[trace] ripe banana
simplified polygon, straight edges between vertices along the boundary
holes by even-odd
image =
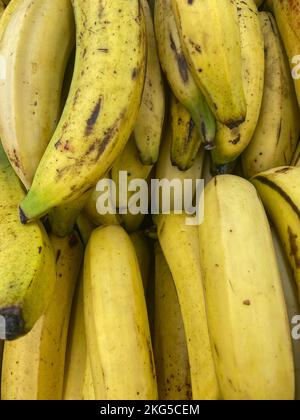
[[[236,1],[229,0],[195,0],[191,1],[181,0],[172,0],[172,6],[185,55],[196,82],[201,89],[209,105],[217,120],[232,130],[245,121],[247,108],[242,79],[242,64],[240,34]]]
[[[158,158],[161,141],[164,120],[165,108],[165,101],[163,81],[158,57],[152,15],[147,0],[139,0],[145,16],[147,41],[147,65],[145,83],[141,106],[139,112],[135,125],[134,132],[134,137],[139,153],[140,158],[143,164],[147,165],[151,165],[155,164]]]
[[[186,214],[178,215],[168,214],[170,215],[161,215],[156,218],[158,237],[161,246],[174,280],[181,310],[186,338],[189,359],[191,378],[193,399],[198,400],[216,400],[219,396],[219,390],[215,370],[209,337],[206,313],[204,293],[199,256],[198,229],[196,226],[188,226],[185,224]]]
[[[85,377],[89,374],[90,365],[87,350],[87,346],[85,328],[84,317],[83,294],[83,278],[81,277],[76,293],[73,304],[72,313],[70,323],[68,340],[66,358],[63,398],[65,400],[84,400],[84,390],[89,383],[89,378]]]
[[[45,230],[42,224],[38,222],[27,226],[22,226],[19,221],[18,212],[18,203],[24,198],[25,194],[18,179],[8,161],[4,151],[0,143],[0,235],[1,239],[0,252],[0,339],[15,339],[30,331],[49,303],[55,284],[55,261],[52,248]],[[1,330],[5,321],[5,331]]]
[[[55,252],[57,264],[57,279],[54,293],[50,304],[31,332],[24,337],[13,342],[6,342],[4,350],[1,399],[6,400],[58,400],[62,399],[66,344],[69,320],[74,291],[80,268],[83,252],[83,248],[77,236],[73,234],[63,239],[51,236],[51,242]]]
[[[58,122],[60,114],[60,101],[65,69],[75,40],[73,13],[70,0],[11,0],[0,22],[0,52],[1,58],[5,64],[5,76],[0,78],[0,134],[3,146],[15,171],[27,189],[30,188],[36,170]]]
[[[300,0],[281,0],[279,1],[273,1],[272,7],[281,36],[283,40],[288,57],[296,90],[299,107],[300,105],[300,29],[299,25],[300,11]]]
[[[54,207],[74,201],[94,185],[105,174],[124,147],[134,127],[140,104],[144,82],[146,53],[144,17],[138,0],[127,1],[127,0],[90,1],[72,0],[75,14],[77,38],[77,46],[74,75],[68,99],[62,117],[37,170],[31,189],[20,207],[20,216],[23,223],[41,216]]]
[[[155,310],[154,333],[154,351],[157,374],[158,391],[160,400],[192,400],[190,371],[185,332],[179,302],[172,275],[158,242],[155,246]]]
[[[96,400],[92,374],[91,365],[89,358],[88,359],[87,364],[85,372],[83,387],[83,400]]]
[[[199,229],[201,264],[205,285],[208,323],[218,380],[223,398],[227,400],[293,400],[295,391],[294,378],[294,368],[288,319],[282,287],[269,225],[262,205],[253,186],[247,181],[232,175],[215,177],[205,189],[205,220]]]
[[[212,153],[213,160],[216,166],[222,166],[234,161],[247,147],[252,137],[256,127],[259,116],[263,96],[264,74],[264,45],[263,36],[260,24],[259,14],[253,0],[235,0],[237,6],[241,40],[242,71],[243,79],[243,83],[247,106],[246,120],[238,127],[231,130],[227,127],[219,123],[217,126],[217,132],[215,141],[216,146]]]
[[[173,92],[177,98],[188,111],[192,117],[206,148],[210,149],[213,147],[216,129],[216,125],[214,117],[202,93],[196,84],[190,71],[182,50],[180,39],[171,5],[171,0],[155,0],[155,29],[159,56],[162,67]]]
[[[250,178],[260,172],[271,168],[290,164],[295,150],[300,132],[300,116],[296,97],[289,67],[277,27],[274,19],[271,13],[260,12],[260,19],[265,41],[265,60],[266,64],[265,73],[265,84],[261,111],[257,126],[250,144],[242,157],[245,175]]]
[[[257,189],[265,207],[278,232],[293,271],[294,276],[298,287],[299,298],[300,296],[300,257],[299,253],[300,247],[300,226],[299,222],[300,214],[300,199],[299,182],[300,168],[292,167],[283,167],[270,170],[257,175],[251,180]]]
[[[148,320],[142,280],[134,248],[129,237],[121,227],[117,226],[100,227],[92,233],[86,252],[84,270],[84,297],[85,319],[89,357],[90,357],[96,399],[111,400],[129,399],[128,400],[157,399],[157,390],[156,379]]]
[[[130,238],[134,246],[138,261],[143,283],[145,294],[147,291],[149,282],[150,282],[151,271],[153,260],[153,255],[152,248],[149,242],[149,240],[142,231],[138,231],[140,232],[135,232],[130,235]]]

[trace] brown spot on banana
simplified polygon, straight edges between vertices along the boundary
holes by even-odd
[[[288,231],[290,250],[290,254],[293,259],[294,259],[296,268],[299,269],[300,269],[300,258],[298,244],[297,246],[298,235],[297,235],[292,231],[291,227],[288,227]]]
[[[93,110],[90,117],[87,121],[87,127],[86,125],[85,135],[88,136],[92,133],[94,126],[96,123],[99,116],[101,110],[102,100],[103,100],[102,96],[101,96],[98,101]]]

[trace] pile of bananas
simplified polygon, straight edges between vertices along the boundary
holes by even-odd
[[[0,332],[1,400],[299,400],[300,324],[300,173],[300,0],[0,0]],[[128,180],[205,180],[204,222],[198,226],[186,224],[187,215],[174,211],[150,216],[121,212],[105,214],[99,210],[98,180],[107,179],[120,190],[120,172],[127,172]],[[119,196],[116,208],[125,209],[128,201]]]

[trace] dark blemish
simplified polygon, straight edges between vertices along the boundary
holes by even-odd
[[[245,300],[244,302],[243,300],[243,305],[247,306],[251,306],[251,301],[249,300]]]
[[[238,120],[231,120],[225,123],[225,124],[228,128],[232,130],[233,129],[239,127],[241,124],[245,122],[245,117],[242,118]]]
[[[57,263],[61,255],[61,250],[58,250],[56,256],[56,263]]]
[[[195,124],[192,118],[190,118],[188,129],[188,134],[185,140],[185,145],[187,146],[191,142],[194,129],[195,129]]]
[[[98,49],[100,52],[107,53],[109,52],[109,49],[107,48],[100,48]]]
[[[25,214],[21,207],[19,207],[19,214],[21,223],[25,225],[28,221],[29,220]]]
[[[284,174],[288,172],[293,168],[290,167],[286,167],[279,169],[274,172],[279,174],[281,173]]]
[[[87,121],[87,127],[86,125],[85,135],[87,136],[91,134],[93,130],[93,128],[99,116],[99,115],[101,108],[102,100],[102,96],[101,96],[98,101],[94,108],[90,117]]]
[[[189,73],[187,63],[183,54],[179,52],[178,51],[175,44],[174,40],[171,33],[170,34],[170,45],[172,50],[174,51],[176,60],[178,64],[178,67],[180,75],[182,79],[185,84],[188,83],[189,79]]]
[[[42,250],[42,246],[39,246],[38,249],[38,253],[41,254]]]
[[[214,185],[217,186],[217,177],[214,177]]]
[[[56,150],[57,149],[61,146],[61,145],[61,139],[57,141],[54,146]]]
[[[132,72],[132,77],[131,75],[132,79],[132,80],[136,80],[137,77],[139,73],[139,69],[138,68],[134,68]]]
[[[288,232],[290,248],[290,253],[291,257],[293,257],[297,269],[300,269],[300,258],[298,244],[297,246],[298,235],[294,234],[291,228],[289,226],[288,228]]]
[[[73,248],[78,245],[79,242],[77,236],[74,234],[69,238],[69,242],[68,243],[70,248]]]
[[[239,134],[236,138],[228,142],[231,143],[234,145],[236,145],[240,142],[241,138],[241,134]]]
[[[214,346],[214,347],[217,358],[219,358],[220,360],[220,356],[219,351],[215,343]]]
[[[277,136],[277,140],[276,145],[278,145],[280,140],[282,129],[282,121],[281,119],[278,129]]]

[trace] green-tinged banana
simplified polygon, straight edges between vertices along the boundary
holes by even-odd
[[[153,24],[153,20],[147,0],[139,0],[145,16],[147,40],[147,65],[144,90],[141,105],[134,129],[134,135],[140,158],[145,165],[151,165],[155,164],[158,158],[162,134],[165,111],[165,101],[163,81],[157,51],[156,42]]]
[[[300,308],[298,298],[296,285],[294,281],[293,275],[289,265],[289,263],[277,233],[274,227],[272,225],[271,229],[277,260],[278,265],[281,277],[287,308],[289,321],[292,328],[294,327],[294,319],[299,316],[300,312]],[[300,340],[293,339],[292,342],[294,357],[295,371],[296,393],[296,400],[300,400],[300,387],[299,389],[300,381]]]
[[[171,158],[172,165],[177,166],[182,171],[186,171],[192,167],[199,151],[200,146],[199,133],[191,116],[184,106],[172,94],[171,102],[170,121],[172,133]]]
[[[55,285],[55,260],[52,248],[43,225],[39,222],[26,226],[21,225],[18,214],[18,204],[24,198],[25,194],[17,177],[7,158],[0,143],[0,235],[1,239],[0,248],[0,339],[15,339],[30,331],[48,305]]]
[[[81,238],[84,245],[87,245],[89,239],[92,232],[96,227],[96,225],[91,222],[84,212],[82,212],[77,219],[76,224]]]
[[[156,366],[159,400],[191,400],[192,398],[190,371],[185,332],[178,298],[172,275],[162,251],[158,243],[155,246],[155,309],[154,332],[154,353]]]
[[[20,207],[20,215],[23,223],[41,216],[53,208],[73,201],[95,185],[111,166],[124,147],[134,127],[140,104],[144,82],[146,59],[145,24],[143,14],[138,0],[106,0],[90,1],[72,0],[76,23],[77,45],[74,74],[69,95],[63,114],[37,170],[31,189]]]
[[[195,0],[191,1],[181,0],[171,0],[173,10],[185,55],[196,82],[201,89],[209,105],[217,120],[231,129],[238,127],[246,118],[247,107],[243,85],[242,74],[241,42],[236,1],[230,0]]]
[[[75,42],[74,20],[70,0],[12,0],[6,9],[0,24],[0,51],[1,59],[5,64],[5,76],[0,78],[0,134],[3,146],[15,171],[28,190],[30,187],[36,170],[58,122],[60,115],[60,102],[65,70],[70,54]]]
[[[300,168],[296,167],[283,167],[270,170],[257,175],[251,180],[257,189],[265,207],[278,232],[293,271],[293,274],[297,284],[300,298],[300,189],[299,184]]]
[[[135,232],[130,235],[131,240],[134,246],[137,257],[138,258],[139,266],[143,282],[145,294],[147,291],[150,278],[153,261],[153,250],[149,240],[146,236],[143,231],[138,231],[140,232]]]
[[[198,230],[198,226],[188,226],[186,223],[186,214],[179,215],[169,214],[156,217],[158,237],[161,246],[174,280],[180,305],[186,338],[189,360],[193,399],[198,400],[215,400],[219,398],[219,390],[215,370],[209,336],[206,313],[204,292],[202,278],[199,255]]]
[[[118,226],[108,226],[99,228],[92,233],[86,252],[84,270],[84,298],[85,320],[88,348],[91,365],[96,398],[106,400],[140,400],[157,399],[157,393],[156,378],[148,320],[142,280],[137,258],[131,240],[124,230]]]
[[[69,320],[73,296],[83,256],[83,248],[77,235],[73,234],[63,239],[51,236],[51,241],[56,255],[57,265],[57,279],[54,293],[50,304],[31,332],[24,337],[12,342],[5,343],[4,349],[1,399],[6,400],[62,400],[65,358]]]
[[[63,397],[64,400],[84,400],[84,390],[89,382],[89,380],[86,376],[90,367],[87,350],[84,316],[83,295],[83,278],[80,278],[80,280],[76,293],[73,304],[69,330],[66,357],[64,386]]]
[[[246,120],[236,128],[230,129],[224,125],[218,124],[215,142],[216,146],[212,153],[213,160],[216,166],[222,166],[234,161],[247,147],[252,137],[256,127],[259,116],[262,101],[264,81],[264,41],[259,18],[259,14],[253,0],[235,0],[237,6],[240,31],[241,43],[242,71],[244,89],[247,106]]]
[[[295,392],[293,355],[286,306],[269,224],[262,205],[254,187],[247,181],[234,175],[225,175],[214,178],[205,189],[205,219],[199,230],[201,265],[204,278],[208,323],[217,376],[223,398],[227,400],[293,400]]]
[[[281,36],[283,40],[288,57],[296,90],[299,107],[300,105],[300,28],[299,24],[300,14],[300,0],[277,0],[272,2],[272,7]]]
[[[77,219],[83,208],[84,208],[92,193],[93,192],[89,190],[76,200],[73,202],[52,209],[49,213],[49,217],[48,217],[51,228],[52,233],[60,237],[64,237],[70,234],[73,230]]]
[[[164,72],[174,94],[188,111],[192,117],[206,148],[209,149],[213,148],[216,129],[216,125],[214,117],[200,89],[196,84],[190,71],[182,49],[180,38],[177,28],[171,4],[171,0],[155,0],[155,29],[157,41],[157,45],[160,61]]]
[[[262,106],[257,126],[250,144],[242,157],[245,175],[250,178],[260,172],[271,168],[290,164],[296,147],[300,131],[300,115],[291,75],[285,53],[275,21],[272,15],[266,12],[260,12],[260,19],[265,42],[265,83]]]

